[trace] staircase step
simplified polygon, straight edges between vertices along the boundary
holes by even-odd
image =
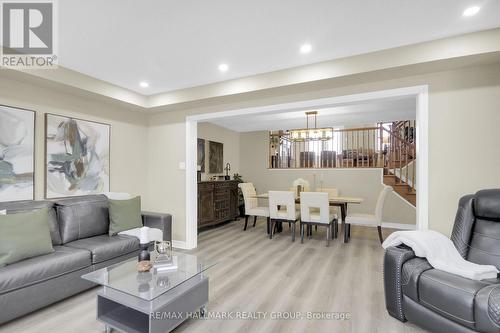
[[[414,206],[416,206],[416,193],[409,193],[408,190],[401,187],[394,187],[395,192],[397,192],[401,197]]]

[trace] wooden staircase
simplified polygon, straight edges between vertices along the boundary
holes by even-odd
[[[400,121],[389,124],[379,124],[382,132],[381,139],[385,141],[382,144],[384,148],[384,185],[392,186],[399,195],[415,207],[416,205],[416,159],[415,136],[416,132],[415,121]]]
[[[416,207],[416,190],[414,189],[405,182],[401,180],[396,176],[392,174],[387,174],[389,175],[384,175],[384,184],[388,185],[393,187],[394,191],[398,193],[402,197],[411,204]]]

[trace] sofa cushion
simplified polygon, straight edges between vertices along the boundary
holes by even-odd
[[[74,197],[55,200],[59,221],[59,225],[62,242],[63,244],[80,239],[104,234],[108,232],[109,226],[108,203],[106,196],[102,195],[93,195],[89,196]]]
[[[478,264],[493,265],[500,269],[500,225],[498,222],[477,218],[474,224],[471,239],[469,245],[469,250],[467,256],[467,260]]]
[[[0,216],[0,267],[18,262],[25,259],[47,254],[54,252],[51,239],[48,218],[48,208],[43,208],[32,212],[28,212],[3,215]]]
[[[474,215],[470,238],[467,243],[468,247],[467,260],[478,264],[493,265],[500,269],[500,190],[484,190],[476,193],[473,207]]]
[[[89,251],[61,246],[55,246],[52,253],[31,258],[0,268],[0,295],[14,290],[38,283],[87,267],[91,265],[90,255]]]
[[[477,192],[475,196],[475,205],[474,203],[475,213],[476,217],[484,219],[493,220],[500,223],[500,189],[490,189],[488,190],[482,190]]]
[[[85,249],[91,252],[92,256],[92,263],[95,264],[139,250],[139,242],[138,238],[130,236],[120,235],[115,236],[101,235],[71,242],[66,244],[66,246],[81,249]]]
[[[8,214],[17,213],[29,212],[37,210],[44,208],[48,208],[49,219],[49,223],[50,233],[53,245],[62,245],[61,237],[59,231],[59,227],[57,219],[57,215],[55,210],[54,203],[50,201],[38,201],[28,200],[26,201],[4,202],[0,202],[0,210],[6,210]]]
[[[125,200],[108,200],[110,222],[109,229],[109,235],[112,236],[117,234],[122,231],[138,228],[142,227],[141,204],[141,196],[136,197],[131,199]]]
[[[430,309],[455,322],[468,327],[474,328],[475,324],[474,309],[474,300],[477,293],[483,288],[490,284],[482,281],[471,280],[436,269],[431,269],[422,273],[418,282],[419,300],[422,305]]]

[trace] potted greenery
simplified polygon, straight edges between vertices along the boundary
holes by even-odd
[[[245,210],[244,199],[243,194],[240,188],[238,188],[238,206],[240,214],[240,217],[244,217],[245,215]],[[241,175],[237,173],[236,172],[233,176],[233,179],[237,181],[239,183],[243,183],[244,181]]]

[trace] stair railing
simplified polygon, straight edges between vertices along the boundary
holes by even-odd
[[[416,168],[414,164],[416,156],[416,147],[414,143],[414,123],[408,121],[394,122],[389,130],[380,124],[381,131],[386,132],[389,136],[389,146],[387,150],[386,157],[385,167],[389,173],[392,171],[395,176],[396,183],[400,183],[405,182],[408,186],[409,192],[415,191]],[[406,131],[406,127],[409,135],[401,135],[401,130]],[[410,132],[413,131],[413,133],[410,139]]]

